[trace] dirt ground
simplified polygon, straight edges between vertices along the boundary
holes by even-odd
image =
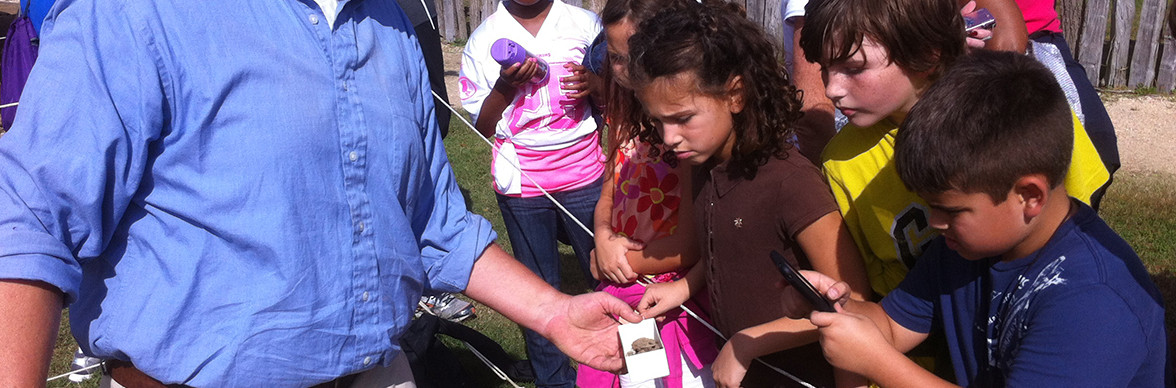
[[[1144,96],[1138,97],[1104,98],[1105,104],[1116,130],[1123,171],[1145,171],[1164,172],[1176,177],[1176,165],[1170,157],[1176,156],[1176,98],[1172,97]]]
[[[1144,172],[1164,172],[1176,178],[1176,163],[1168,157],[1176,157],[1176,96],[1141,96],[1113,94],[1104,96],[1104,102],[1112,121],[1116,127],[1123,171]],[[447,45],[443,45],[448,94],[452,104],[460,105],[459,90],[457,77],[461,59],[461,47]]]

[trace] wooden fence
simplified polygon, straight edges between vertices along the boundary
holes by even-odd
[[[1169,0],[1057,0],[1066,40],[1070,43],[1074,56],[1085,68],[1093,84],[1106,88],[1154,88],[1158,91],[1170,93],[1176,88],[1176,41],[1165,20]],[[472,30],[497,8],[497,0],[436,0],[439,11],[439,25],[443,39],[452,42],[464,42]],[[780,0],[733,0],[745,5],[750,19],[764,26],[765,31],[780,45],[782,22],[779,10]],[[605,0],[563,0],[567,3],[598,12],[603,7]]]
[[[1067,41],[1071,43],[1075,58],[1083,65],[1092,83],[1106,88],[1154,88],[1159,91],[1170,93],[1176,86],[1176,40],[1165,21],[1168,9],[1168,0],[1140,0],[1138,6],[1136,0],[1060,0],[1058,13],[1062,16],[1063,28]]]

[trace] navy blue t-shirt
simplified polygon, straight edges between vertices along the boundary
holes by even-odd
[[[1136,253],[1086,205],[1072,200],[1079,207],[1074,215],[1060,226],[1045,248],[1014,261],[1002,262],[997,258],[969,261],[947,248],[941,236],[933,241],[899,287],[880,302],[889,316],[905,328],[927,334],[933,327],[944,331],[959,386],[1012,386],[1171,387],[1172,381],[1166,381],[1166,340],[1162,298]]]

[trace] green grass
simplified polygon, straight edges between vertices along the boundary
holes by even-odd
[[[1167,326],[1170,338],[1176,325],[1176,263],[1176,176],[1120,171],[1102,203],[1101,216],[1133,246],[1145,263],[1165,298],[1168,312]],[[500,236],[499,240],[506,250],[510,250],[491,184],[489,173],[490,152],[488,146],[459,121],[455,119],[445,142],[458,181],[471,209],[489,219]],[[511,354],[521,359],[526,356],[520,331],[516,325],[485,306],[478,305],[478,317],[465,323],[471,327],[496,340]],[[510,387],[498,379],[460,344],[452,340],[446,340],[466,367],[476,387]],[[75,344],[68,334],[68,323],[63,323],[50,374],[55,375],[67,371]],[[586,291],[586,284],[579,279],[570,250],[563,246],[565,292],[578,293]],[[52,383],[49,387],[77,387],[63,380]],[[96,378],[81,386],[96,387]],[[504,281],[503,286],[509,286],[509,281]]]

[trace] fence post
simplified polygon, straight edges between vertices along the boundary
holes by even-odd
[[[1163,18],[1166,14],[1166,0],[1145,0],[1142,6],[1135,48],[1132,58],[1129,80],[1129,87],[1148,87],[1154,85],[1157,53],[1159,43],[1159,34],[1163,25]]]
[[[442,38],[448,42],[455,42],[457,35],[457,18],[456,14],[460,5],[460,0],[441,0],[437,4],[442,6],[441,8],[439,22],[441,26],[440,30]]]
[[[1060,0],[1057,2],[1058,14],[1062,25],[1063,35],[1071,47],[1071,56],[1077,57],[1076,51],[1078,47],[1075,43],[1079,42],[1079,37],[1082,31],[1083,10],[1084,4],[1083,0]]]
[[[1079,43],[1077,60],[1085,69],[1089,79],[1093,85],[1098,86],[1100,77],[1103,49],[1106,31],[1109,0],[1089,0],[1086,5],[1086,13],[1083,24],[1083,29]]]
[[[1127,60],[1130,53],[1131,33],[1133,22],[1136,16],[1135,4],[1133,0],[1117,0],[1115,6],[1113,39],[1111,44],[1110,61],[1108,68],[1108,76],[1107,87],[1121,87],[1126,84],[1128,71]]]
[[[466,4],[466,0],[455,0],[455,4],[457,8],[456,17],[456,35],[458,40],[468,40],[469,36],[473,29],[477,27],[477,25],[470,25],[470,21],[472,18],[468,16],[470,11]]]
[[[491,16],[497,9],[498,1],[496,0],[481,0],[482,12],[481,17],[481,21],[485,21],[485,19]]]
[[[1176,87],[1176,31],[1172,31],[1170,26],[1165,28],[1167,32],[1166,36],[1163,40],[1162,49],[1163,54],[1161,58],[1157,80],[1157,90],[1161,92],[1171,93]]]

